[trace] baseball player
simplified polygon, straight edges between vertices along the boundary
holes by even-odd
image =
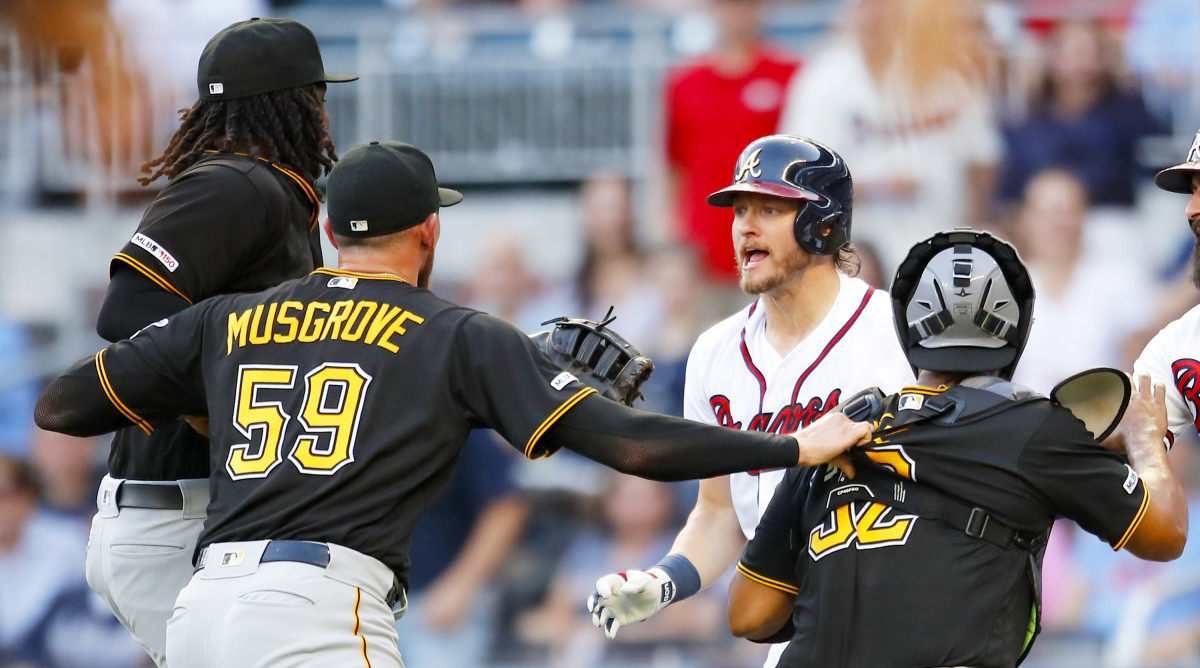
[[[391,608],[404,601],[410,531],[423,506],[443,489],[470,428],[492,427],[530,458],[547,457],[563,446],[624,472],[667,480],[830,461],[855,444],[869,441],[870,425],[833,414],[792,435],[743,433],[621,407],[552,364],[535,341],[498,319],[448,303],[426,289],[441,227],[439,208],[459,202],[462,194],[438,186],[432,163],[423,152],[399,142],[376,142],[350,150],[329,175],[329,219],[339,250],[339,269],[318,269],[308,276],[257,294],[218,296],[154,324],[80,363],[48,385],[39,400],[35,421],[46,430],[93,434],[132,423],[149,426],[172,415],[208,415],[212,497],[196,557],[196,573],[179,596],[167,630],[167,655],[172,666],[401,666]],[[611,349],[578,338],[577,359],[608,359]]]
[[[754,303],[700,335],[688,359],[685,388],[685,418],[739,430],[785,433],[811,424],[847,397],[871,385],[898,389],[912,380],[912,372],[891,333],[887,295],[850,276],[854,254],[851,246],[852,178],[844,161],[829,148],[805,138],[775,134],[751,142],[738,157],[732,185],[707,197],[709,205],[733,208],[732,231],[742,290],[759,298]],[[613,638],[621,626],[642,620],[668,604],[685,598],[717,580],[736,561],[785,471],[766,469],[701,481],[696,505],[668,554],[656,567],[601,576],[588,603],[594,622]],[[773,648],[766,665],[773,665],[781,648]]]
[[[353,80],[353,76],[325,74],[316,38],[302,23],[264,17],[233,24],[211,38],[198,63],[198,102],[187,111],[164,153],[144,166],[143,186],[164,175],[169,179],[145,212],[135,234],[111,261],[109,285],[96,328],[107,341],[122,340],[149,324],[216,294],[256,291],[305,275],[323,264],[316,223],[320,205],[314,183],[336,160],[324,108],[325,82]],[[180,420],[123,429],[112,441],[108,474],[101,483],[87,554],[87,580],[160,667],[165,665],[165,626],[176,596],[192,574],[191,557],[208,502],[208,441]]]
[[[1149,560],[1171,560],[1181,555],[1187,535],[1186,495],[1172,471],[1161,440],[1166,429],[1163,386],[1143,377],[1131,398],[1127,376],[1112,369],[1097,373],[1121,388],[1116,404],[1130,403],[1117,435],[1129,460],[1097,444],[1121,414],[1119,406],[1093,431],[1063,406],[1008,381],[1024,347],[1032,319],[1034,299],[1032,283],[1013,247],[985,233],[960,230],[938,234],[914,247],[898,271],[891,289],[897,332],[908,358],[919,371],[916,385],[884,398],[881,392],[866,413],[878,422],[872,444],[850,451],[856,473],[853,480],[826,466],[793,469],[785,476],[740,560],[731,588],[729,619],[734,634],[750,638],[792,637],[779,666],[1014,666],[1024,657],[1037,633],[1040,604],[1040,567],[1046,539],[1056,517],[1065,516],[1117,548]]]
[[[1174,439],[1189,429],[1200,430],[1200,352],[1196,349],[1200,341],[1200,306],[1195,306],[1178,319],[1170,323],[1152,338],[1134,364],[1134,374],[1148,374],[1154,381],[1165,384],[1168,389],[1166,399],[1169,422],[1168,442],[1173,443]],[[1165,190],[1191,196],[1184,211],[1191,230],[1197,240],[1193,255],[1193,282],[1200,287],[1200,132],[1198,132],[1183,163],[1161,171],[1155,176],[1155,185]]]

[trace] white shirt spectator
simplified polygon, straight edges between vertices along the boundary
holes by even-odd
[[[1001,142],[986,96],[969,90],[965,81],[948,79],[940,89],[942,94],[922,99],[919,112],[906,91],[882,89],[875,85],[854,37],[841,36],[816,53],[791,81],[778,131],[812,138],[833,148],[847,161],[856,184],[852,236],[872,242],[880,253],[885,273],[891,273],[913,243],[966,222],[967,167],[972,163],[996,163],[1001,151]],[[910,180],[916,187],[904,195],[884,193],[887,184],[898,180]]]

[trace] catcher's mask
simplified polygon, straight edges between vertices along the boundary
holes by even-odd
[[[733,184],[708,196],[707,203],[717,207],[731,207],[736,193],[758,193],[790,199],[801,200],[794,224],[794,236],[800,247],[812,255],[831,256],[850,242],[853,189],[851,174],[845,162],[838,154],[821,144],[806,138],[788,135],[770,135],[751,142],[738,157]]]
[[[906,356],[915,369],[938,371],[981,372],[998,370],[1003,378],[1010,379],[1025,345],[1033,319],[1034,289],[1026,269],[1013,246],[987,233],[968,230],[938,233],[913,247],[897,271],[891,287],[895,327]]]

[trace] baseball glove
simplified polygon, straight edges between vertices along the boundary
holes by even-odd
[[[558,367],[575,375],[582,382],[596,389],[598,394],[631,407],[635,399],[643,397],[639,388],[650,376],[654,368],[653,362],[608,326],[614,319],[611,308],[600,323],[586,319],[561,317],[541,323],[545,325],[554,324],[554,329],[528,335]]]

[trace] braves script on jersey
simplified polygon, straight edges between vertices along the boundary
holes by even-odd
[[[1189,428],[1200,430],[1200,305],[1193,308],[1180,318],[1164,327],[1148,344],[1134,364],[1134,376],[1145,373],[1155,382],[1165,384],[1168,389],[1166,396],[1169,429],[1168,438],[1172,443]]]
[[[894,392],[913,380],[912,372],[896,340],[888,296],[857,279],[842,275],[838,297],[823,321],[785,357],[780,357],[765,337],[765,310],[758,301],[703,333],[689,355],[685,393],[685,418],[732,428],[785,433],[807,426],[846,398],[863,389],[877,385],[885,392]],[[730,478],[733,500],[743,532],[749,539],[785,470],[733,474]]]

